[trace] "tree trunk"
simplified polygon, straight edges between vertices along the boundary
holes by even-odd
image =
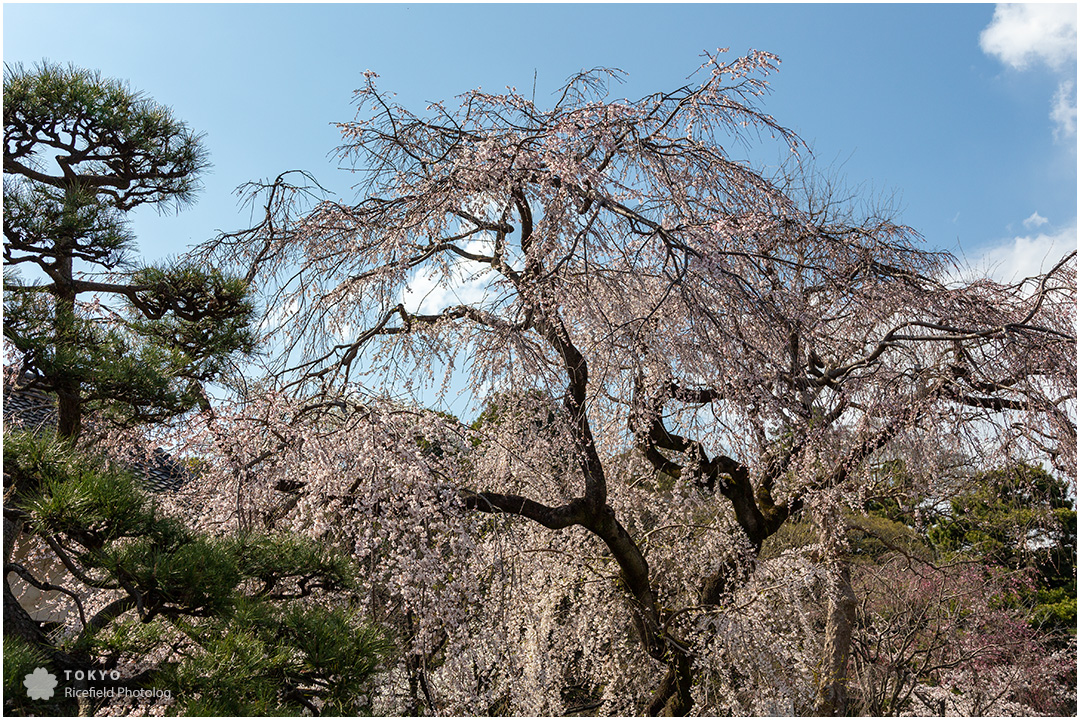
[[[54,348],[57,362],[49,379],[57,396],[57,432],[60,437],[76,440],[81,432],[82,410],[80,383],[72,367],[67,367],[71,357],[63,357],[79,347],[77,334],[76,311],[76,294],[74,284],[73,251],[76,241],[70,237],[58,237],[55,242],[55,262],[51,276],[53,280],[52,294],[54,298]],[[77,189],[67,189],[67,205],[76,205]]]
[[[821,674],[814,713],[820,716],[832,716],[844,713],[846,700],[844,693],[848,659],[850,654],[852,634],[855,619],[856,601],[850,578],[850,571],[847,563],[842,563],[830,581],[830,593],[824,643]]]
[[[828,601],[825,634],[817,694],[815,700],[815,714],[819,716],[833,716],[845,713],[845,684],[856,610],[856,599],[851,582],[850,567],[843,555],[844,535],[843,525],[836,510],[826,512],[819,522],[828,573],[827,587]]]
[[[48,378],[53,384],[57,399],[57,434],[61,437],[76,440],[81,432],[82,414],[82,403],[80,383],[70,368],[64,367],[62,363],[58,370],[60,375]],[[59,355],[62,351],[60,348],[73,348],[77,346],[75,305],[75,293],[62,293],[58,292],[55,297],[56,305],[55,332]]]
[[[693,683],[692,660],[688,655],[680,654],[669,666],[669,670],[654,693],[653,699],[648,709],[648,715],[656,717],[682,717],[688,715],[693,705],[691,689]]]

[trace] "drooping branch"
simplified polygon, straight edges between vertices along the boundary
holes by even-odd
[[[343,154],[362,174],[359,204],[321,202],[308,212],[282,206],[261,229],[227,247],[266,286],[268,307],[288,318],[278,330],[290,357],[281,364],[289,393],[328,411],[310,440],[330,458],[307,477],[276,477],[296,505],[323,499],[312,488],[372,453],[392,465],[401,459],[383,447],[398,442],[407,478],[418,465],[461,459],[462,466],[428,467],[439,489],[454,487],[470,512],[526,518],[530,533],[581,527],[602,541],[618,569],[643,649],[665,665],[650,711],[692,712],[692,689],[702,662],[674,632],[689,632],[686,599],[712,609],[753,579],[754,565],[721,540],[678,550],[638,541],[658,527],[686,527],[684,512],[708,512],[717,530],[730,510],[754,553],[793,515],[832,488],[859,491],[877,457],[997,412],[1004,432],[1028,433],[1041,448],[1068,441],[1069,393],[1056,387],[1069,365],[1068,280],[1043,282],[1033,296],[990,283],[947,286],[952,259],[922,247],[917,233],[882,216],[857,217],[834,197],[815,198],[799,176],[770,178],[728,156],[719,140],[745,123],[761,128],[780,128],[752,104],[764,87],[752,73],[770,58],[755,53],[733,78],[711,57],[702,82],[632,102],[604,96],[605,73],[587,73],[570,80],[552,109],[516,94],[466,93],[455,111],[437,103],[419,118],[376,88],[372,74],[359,94],[358,120],[343,124]],[[466,378],[444,377],[443,389],[462,386],[493,430],[484,437],[421,421],[340,454],[323,444],[335,432],[339,398],[372,390],[357,386],[358,367],[371,357],[407,378],[438,382],[433,358],[469,358]],[[396,482],[377,483],[385,468],[377,465],[326,493],[330,504],[359,508],[363,485],[389,499]],[[635,447],[654,469],[702,490],[668,503],[660,485],[631,481]],[[411,512],[383,498],[372,513]],[[409,397],[404,404],[434,406],[440,397]],[[365,537],[352,517],[341,531]],[[434,286],[417,309],[412,293]]]

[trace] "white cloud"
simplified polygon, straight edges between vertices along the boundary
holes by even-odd
[[[980,277],[989,277],[1003,283],[1016,282],[1049,270],[1069,252],[1077,249],[1077,229],[1075,225],[1050,234],[1044,233],[1026,236],[1018,236],[999,245],[986,249],[978,259],[962,270],[959,279],[970,280]]]
[[[1060,82],[1052,104],[1049,116],[1054,126],[1053,133],[1055,141],[1062,142],[1075,139],[1077,128],[1077,108],[1075,74],[1075,63],[1077,56],[1077,6],[1072,4],[997,4],[991,23],[980,34],[980,48],[1014,69],[1023,70],[1040,64],[1067,76]]]
[[[1077,57],[1077,10],[1074,4],[997,4],[991,24],[981,32],[980,45],[984,52],[997,57],[1003,62],[1017,69],[1022,69],[1041,62],[1056,70],[1062,69]]]
[[[1023,225],[1028,228],[1035,227],[1039,227],[1047,223],[1048,219],[1040,215],[1039,215],[1037,211],[1023,221]]]
[[[1061,82],[1055,96],[1050,116],[1055,125],[1054,136],[1057,141],[1076,137],[1077,131],[1077,107],[1076,86],[1073,81],[1066,80]]]
[[[492,269],[484,263],[460,257],[451,256],[445,266],[434,263],[417,269],[400,295],[400,301],[410,313],[435,315],[452,306],[482,304],[487,298],[489,288],[494,276]],[[493,222],[498,222],[500,210],[498,203],[482,194],[467,201],[463,209],[479,218]],[[460,247],[467,253],[483,256],[493,255],[495,248],[495,238],[491,232],[483,231],[475,234]],[[463,233],[476,228],[473,224],[461,219],[458,224],[458,232]]]
[[[475,305],[482,302],[486,297],[491,276],[490,272],[472,273],[468,272],[465,262],[458,262],[452,266],[448,275],[444,275],[435,268],[428,269],[422,268],[416,272],[406,288],[401,294],[400,300],[408,312],[422,314],[437,314],[449,307],[459,305]]]

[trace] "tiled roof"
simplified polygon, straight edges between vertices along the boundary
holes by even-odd
[[[3,388],[3,423],[34,430],[55,426],[57,419],[54,398],[24,380],[11,383],[5,382]],[[142,482],[145,488],[153,492],[165,492],[178,490],[190,477],[184,465],[159,448],[154,448],[148,461],[133,461],[129,467]]]
[[[56,412],[52,398],[42,391],[37,389],[5,383],[3,391],[3,416],[4,422],[31,429],[55,426],[57,419]]]

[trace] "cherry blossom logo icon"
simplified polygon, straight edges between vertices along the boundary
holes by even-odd
[[[57,682],[56,677],[44,668],[38,666],[32,673],[25,675],[24,684],[27,689],[27,693],[30,698],[36,700],[46,700],[52,698]]]

